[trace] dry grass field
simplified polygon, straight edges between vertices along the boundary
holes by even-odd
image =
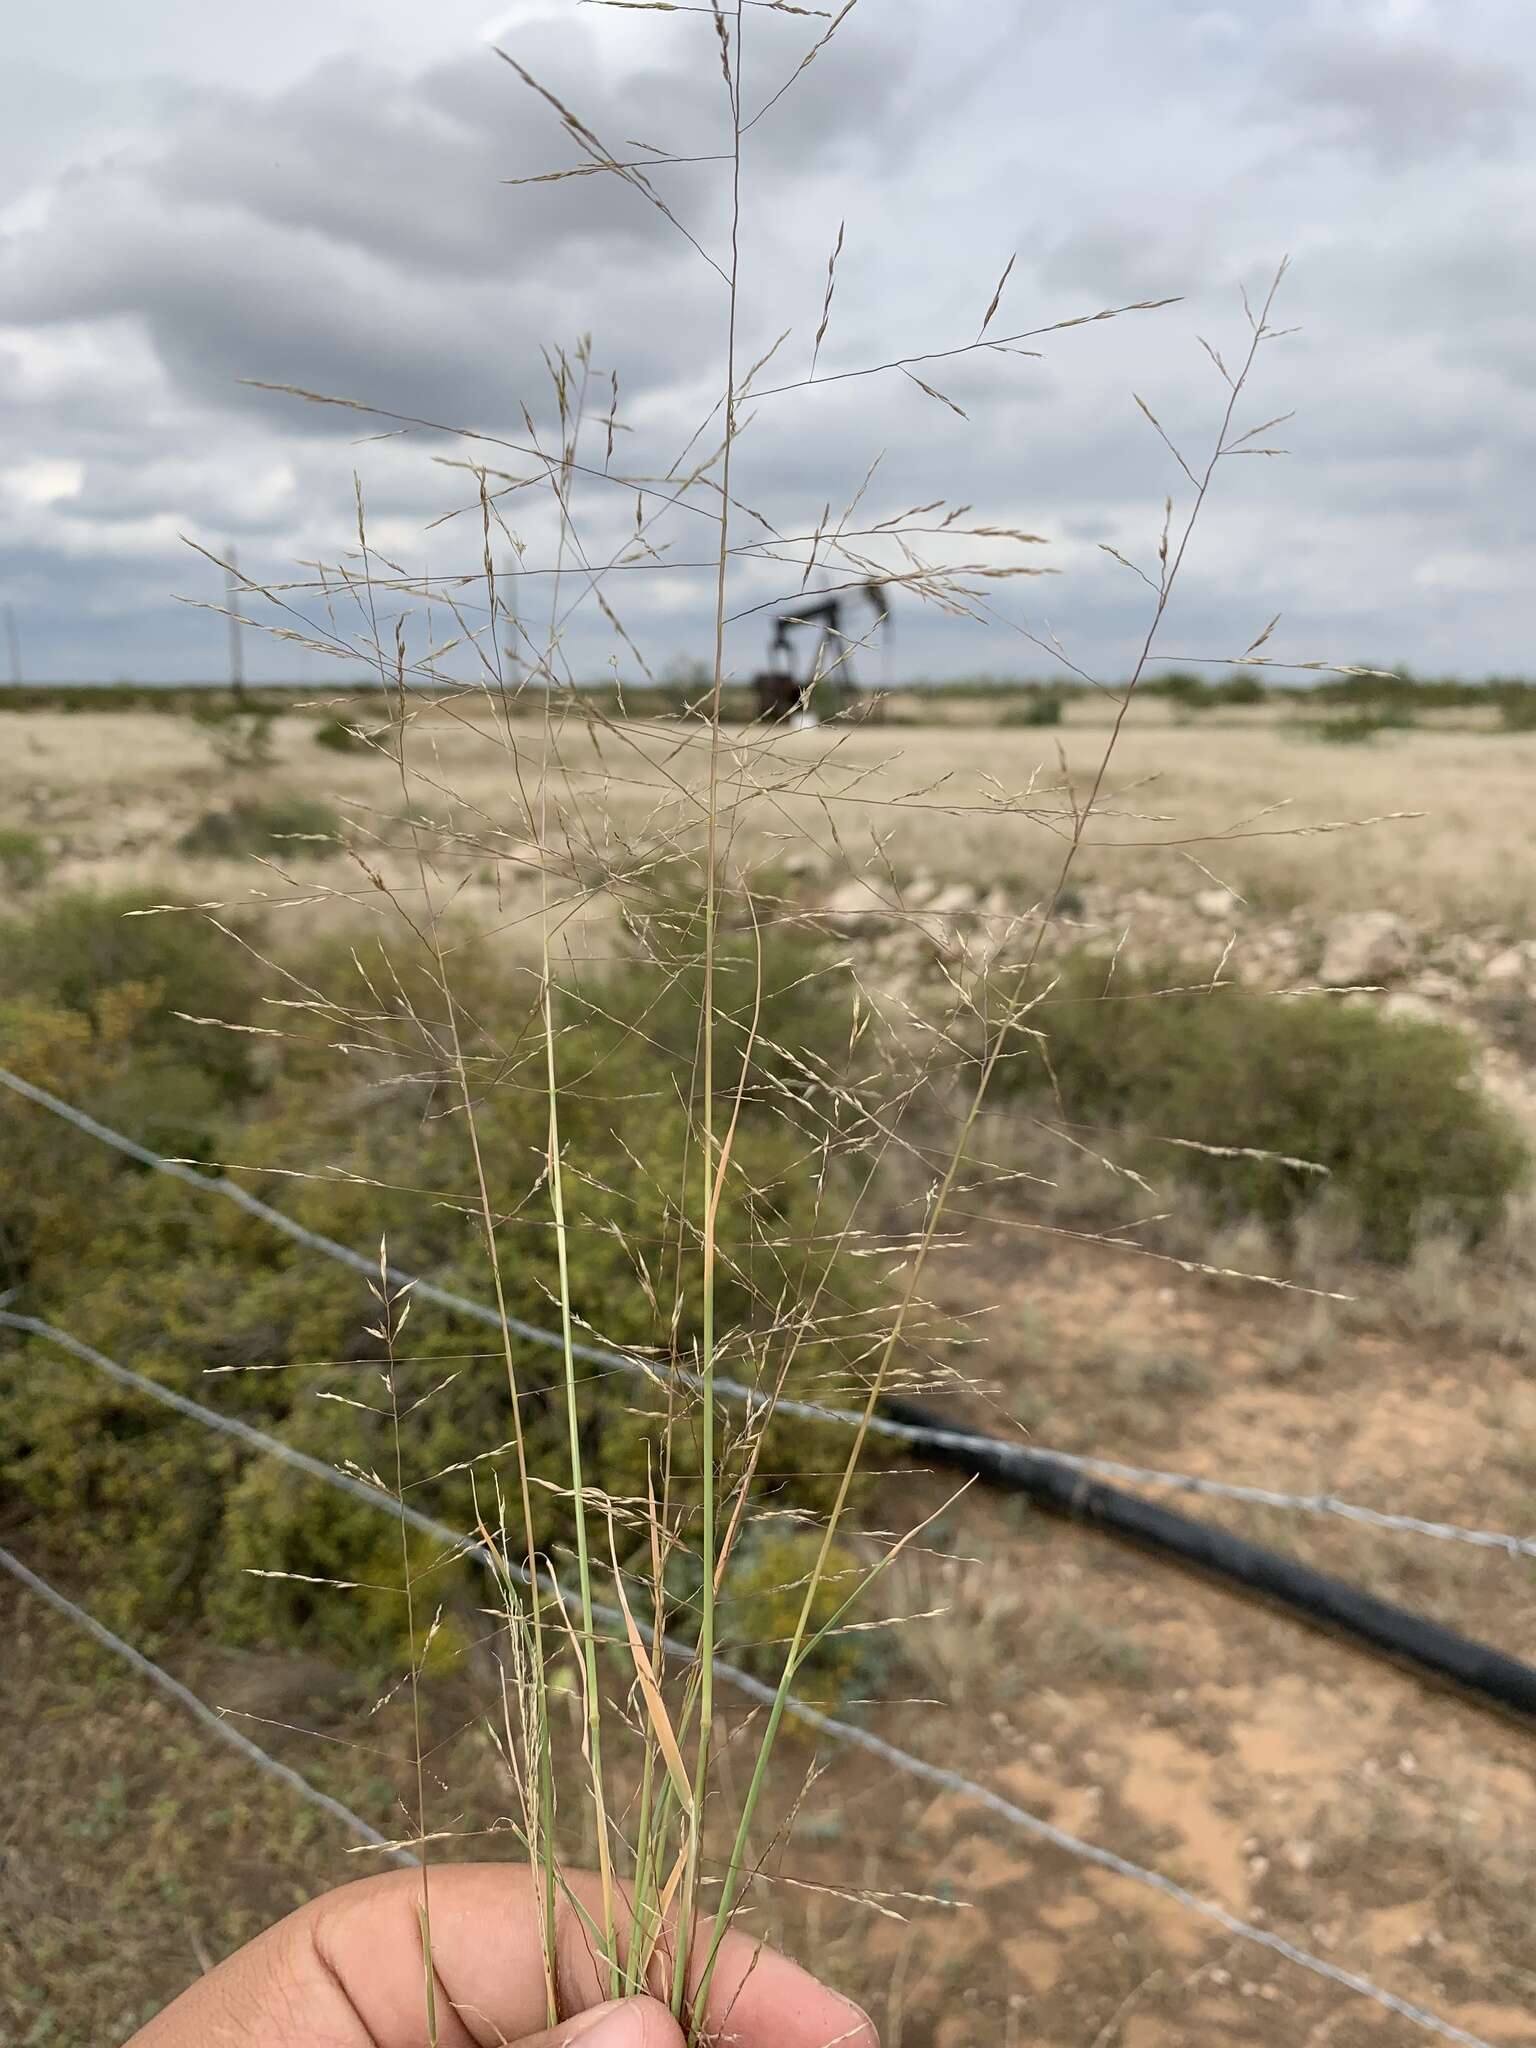
[[[1483,924],[1531,925],[1535,885],[1511,855],[1528,837],[1536,735],[1438,726],[1385,734],[1370,746],[1328,746],[1311,737],[1299,719],[1271,714],[1176,723],[1157,702],[1135,707],[1118,743],[1102,822],[1093,828],[1079,880],[1187,894],[1204,883],[1190,855],[1254,905],[1315,914],[1384,906],[1435,930]],[[1082,794],[1102,752],[1110,717],[1079,705],[1059,732],[951,724],[855,727],[829,745],[827,733],[776,738],[770,768],[760,744],[742,740],[742,782],[778,790],[779,827],[753,802],[745,826],[759,857],[777,828],[786,852],[818,842],[833,861],[832,822],[848,863],[874,868],[873,832],[898,868],[1030,889],[1047,875],[1069,810],[1068,782]],[[0,789],[9,819],[37,831],[59,851],[58,878],[114,885],[145,877],[250,887],[250,873],[181,865],[169,844],[232,786],[197,728],[184,719],[127,713],[28,714],[0,726]],[[706,739],[663,724],[624,745],[586,743],[568,724],[561,740],[561,778],[593,838],[660,829],[700,786]],[[412,800],[433,817],[461,807],[466,831],[504,814],[512,769],[483,706],[471,696],[424,727]],[[278,721],[274,763],[251,782],[337,801],[383,829],[403,808],[397,769],[383,756],[330,754],[313,746],[313,722],[297,716]],[[540,729],[531,718],[517,730],[525,772],[537,776]],[[317,867],[308,878],[348,884]]]
[[[918,1613],[865,1721],[1066,1829],[1147,1865],[1345,1970],[1362,1972],[1500,2048],[1536,2042],[1536,1733],[1229,1591],[975,1488],[894,1574],[890,1610]],[[936,1266],[932,1291],[964,1331],[969,1418],[1051,1447],[1523,1533],[1536,1528],[1536,1274],[1527,1195],[1479,1250],[1428,1230],[1402,1265],[1378,1267],[1320,1218],[1287,1254],[1289,1289],[1212,1276],[1198,1265],[1266,1273],[1281,1256],[1263,1231],[1180,1207],[1140,1243],[1092,1241],[1113,1213],[1065,1173],[1040,1231],[985,1203]],[[1129,719],[1062,919],[1097,943],[1163,946],[1270,986],[1313,983],[1339,919],[1391,912],[1400,948],[1383,993],[1345,999],[1446,1018],[1474,1041],[1478,1074],[1534,1133],[1536,955],[1530,827],[1536,736],[1425,727],[1330,747],[1278,714],[1179,724],[1154,704]],[[411,902],[413,833],[425,834],[453,916],[532,956],[537,875],[516,827],[518,779],[547,782],[570,848],[563,943],[590,958],[615,945],[611,912],[583,905],[587,873],[613,874],[696,815],[703,742],[675,725],[565,733],[549,770],[534,721],[502,729],[472,698],[420,722],[408,785],[384,755],[317,747],[314,717],[283,716],[268,765],[230,773],[183,717],[40,711],[0,718],[0,816],[40,846],[47,877],[12,881],[0,912],[20,916],[54,890],[148,887],[212,906],[261,908],[276,935],[366,932],[388,895]],[[868,2004],[887,2048],[1157,2048],[1219,2040],[1231,2048],[1371,2048],[1416,2037],[1410,2024],[968,1805],[832,1746],[756,1920]],[[259,1780],[25,1596],[0,1584],[0,1636],[11,1648],[0,1734],[0,2040],[23,2048],[111,2042],[266,1919],[360,1866],[342,1833]],[[770,865],[804,916],[829,920],[877,1004],[912,1005],[928,958],[841,891],[856,877],[928,940],[951,976],[992,929],[1027,921],[1049,886],[1109,726],[1079,705],[1058,732],[894,723],[732,742],[724,781],[737,866]],[[1209,1501],[1195,1511],[1524,1657],[1536,1627],[1532,1561],[1298,1514]],[[322,1651],[242,1649],[172,1629],[163,1654],[204,1697],[261,1720],[260,1739],[386,1827],[399,1824],[374,1750],[368,1689]],[[177,845],[207,814],[280,795],[334,808],[352,850],[275,843],[261,865]],[[494,1762],[451,1672],[431,1699],[447,1807],[495,1812]],[[943,1474],[891,1469],[876,1482],[870,1525],[903,1525],[953,1492]],[[776,1764],[773,1798],[788,1812],[812,1759],[797,1739]],[[999,1120],[986,1141],[1037,1164],[1025,1120]],[[25,1519],[0,1495],[0,1542]]]

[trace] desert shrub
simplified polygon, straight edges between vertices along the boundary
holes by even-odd
[[[1219,703],[1230,706],[1254,706],[1265,702],[1267,693],[1262,679],[1251,671],[1241,670],[1214,687],[1213,693]]]
[[[0,878],[8,888],[19,893],[34,889],[45,877],[51,863],[44,844],[37,834],[23,828],[0,826]]]
[[[230,771],[266,767],[273,759],[273,732],[277,715],[274,710],[222,702],[194,705],[191,712],[192,720],[208,739],[220,764]]]
[[[1498,691],[1498,706],[1501,722],[1506,731],[1523,732],[1536,730],[1536,687],[1529,685],[1507,685]]]
[[[1140,686],[1143,694],[1164,698],[1183,711],[1192,712],[1207,709],[1215,700],[1213,689],[1204,679],[1190,671],[1172,670],[1163,675],[1151,677]]]
[[[767,1683],[776,1680],[820,1546],[819,1533],[764,1524],[749,1530],[726,1575],[720,1608],[723,1656]],[[811,1682],[797,1687],[801,1697],[835,1708],[855,1686],[867,1692],[885,1655],[885,1633],[855,1626],[878,1618],[876,1602],[857,1604],[838,1620],[838,1613],[866,1569],[849,1546],[838,1543],[829,1557],[826,1575],[813,1604],[812,1629],[829,1629],[804,1667]]]
[[[231,858],[253,854],[281,856],[286,859],[322,856],[334,847],[342,823],[337,813],[324,802],[295,793],[273,798],[240,800],[223,809],[205,813],[178,841],[179,850],[190,855],[211,858]]]
[[[43,1340],[18,1341],[0,1373],[0,1467],[11,1502],[41,1524],[45,1545],[89,1572],[93,1612],[110,1625],[133,1631],[142,1642],[184,1618],[215,1552],[223,1491],[237,1466],[233,1447],[124,1389],[113,1387]]]
[[[1142,1134],[1137,1150],[1142,1168],[1176,1172],[1198,1185],[1220,1217],[1253,1216],[1277,1229],[1293,1224],[1318,1189],[1319,1177],[1266,1159],[1221,1156],[1158,1139],[1279,1154],[1326,1167],[1331,1188],[1357,1212],[1365,1249],[1389,1261],[1405,1259],[1428,1221],[1475,1240],[1491,1227],[1526,1170],[1526,1150],[1509,1118],[1476,1086],[1470,1043],[1452,1028],[1322,999],[1278,999],[1240,987],[1186,990],[1190,977],[1174,966],[1115,976],[1113,998],[1104,997],[1105,964],[1080,955],[1066,963],[1050,996],[1036,1007],[999,1075],[1002,1087],[1033,1095],[1049,1092],[1053,1073],[1067,1121]]]
[[[1343,745],[1368,744],[1383,730],[1381,719],[1373,712],[1355,713],[1315,722],[1308,729],[1313,737],[1328,744]]]
[[[6,1090],[0,1090],[0,1290],[25,1282],[40,1248],[50,1248],[56,1258],[82,1239],[103,1190],[111,1186],[118,1162],[106,1149],[72,1133],[59,1121]],[[79,1013],[20,997],[0,997],[0,1059],[30,1080],[70,1100],[87,1101],[119,1076],[125,1056],[128,1019],[115,1005],[108,1005],[100,1027]]]
[[[377,1311],[364,1283],[240,1210],[108,1154],[40,1112],[0,1097],[0,1120],[30,1134],[14,1171],[39,1189],[32,1208],[0,1160],[0,1204],[33,1312],[55,1317],[107,1353],[332,1462],[391,1473],[394,1442],[379,1405]],[[39,1416],[36,1374],[0,1372],[0,1472],[11,1499],[68,1542],[78,1566],[113,1588],[113,1614],[155,1628],[171,1609],[234,1640],[341,1647],[370,1665],[398,1649],[403,1610],[386,1594],[328,1592],[307,1579],[396,1582],[399,1538],[387,1517],[239,1450],[208,1462],[201,1433],[53,1354],[48,1385],[68,1386],[67,1423]],[[675,1306],[671,1262],[698,1244],[704,1196],[687,1096],[695,1043],[687,1022],[696,923],[685,902],[636,925],[656,956],[561,996],[572,1297],[582,1324],[608,1342],[690,1362],[703,1315],[693,1256]],[[260,1095],[231,1090],[212,1109],[209,1151],[280,1169],[244,1182],[312,1227],[353,1246],[388,1244],[392,1260],[475,1299],[488,1295],[483,1236],[466,1184],[463,1131],[447,1073],[357,1053],[340,1090],[333,1058],[286,1040]],[[879,1292],[866,1263],[835,1250],[838,1197],[822,1193],[795,1120],[805,1093],[848,1084],[848,994],[813,946],[772,939],[762,1014],[783,1042],[756,1059],[720,1213],[722,1369],[756,1377],[783,1301],[831,1272],[840,1335],[819,1339],[790,1382],[823,1398],[838,1393],[838,1353],[860,1351]],[[498,1084],[477,1106],[510,1313],[546,1328],[558,1322],[556,1246],[538,1201],[548,1132],[540,1042],[518,1049],[527,991],[472,965],[459,983],[464,1015],[477,1019],[470,1060],[496,1047]],[[424,1302],[414,1310],[401,1401],[431,1395],[410,1417],[406,1446],[414,1502],[459,1529],[474,1525],[469,1459],[485,1501],[492,1467],[510,1470],[508,1388],[495,1334],[481,1323]],[[642,1494],[666,1399],[662,1388],[581,1366],[582,1437],[592,1483],[618,1499]],[[14,1012],[15,1063],[75,1098],[135,1080],[143,1058],[106,1005],[109,1045],[78,1010]],[[815,1423],[775,1422],[762,1458],[758,1494],[769,1506],[825,1507],[844,1445]],[[559,1354],[517,1342],[525,1435],[533,1470],[558,1479],[566,1457]],[[719,997],[728,1018],[749,1010],[757,976],[734,924],[722,934]],[[566,1491],[537,1489],[538,1539],[559,1559],[573,1535]],[[677,1440],[672,1495],[685,1512],[697,1484],[696,1445]],[[430,1022],[431,979],[400,959],[398,984]],[[834,1674],[846,1660],[838,1638],[821,1661]],[[288,1178],[321,1158],[326,1178]],[[69,1517],[71,1488],[93,1514]],[[68,1026],[50,1050],[50,1016]]]
[[[19,999],[86,1019],[97,1036],[114,1041],[138,1062],[138,1081],[133,1083],[122,1060],[104,1077],[119,1107],[136,1084],[152,1095],[206,1081],[219,1091],[239,1090],[250,1077],[250,1039],[192,1019],[216,1018],[235,1026],[249,1021],[256,1001],[257,975],[250,957],[187,910],[163,909],[165,898],[150,890],[101,894],[72,890],[49,898],[30,915],[0,923],[0,1001]],[[105,1113],[106,1095],[93,1086],[90,1100]]]
[[[1164,674],[1148,677],[1139,686],[1139,694],[1166,699],[1180,712],[1193,713],[1219,706],[1247,706],[1266,702],[1266,691],[1262,679],[1252,671],[1240,670],[1228,678],[1213,682],[1192,671],[1175,669]]]
[[[356,725],[347,719],[333,715],[321,721],[314,730],[313,738],[316,745],[334,752],[356,752],[365,750],[365,742]]]
[[[1385,731],[1411,729],[1414,724],[1413,714],[1406,707],[1390,706],[1347,713],[1314,722],[1308,729],[1313,737],[1327,744],[1344,745],[1369,744]]]
[[[219,1504],[219,1551],[203,1570],[207,1618],[215,1630],[233,1642],[302,1643],[313,1650],[334,1651],[351,1664],[383,1669],[398,1657],[405,1637],[400,1526],[390,1517],[267,1457],[247,1458]],[[354,1428],[361,1411],[311,1398],[297,1405],[275,1432],[282,1440],[330,1465],[349,1457],[363,1470],[393,1471],[393,1441],[378,1417],[372,1432]],[[467,1618],[484,1600],[485,1584],[474,1566],[444,1567],[442,1543],[414,1531],[410,1536],[412,1575],[431,1587],[433,1606]],[[473,1631],[453,1620],[433,1638],[439,1660],[453,1657]],[[419,1453],[413,1429],[403,1433],[414,1464]],[[371,1437],[371,1457],[355,1458],[365,1436]],[[457,1455],[467,1457],[481,1447],[460,1441]]]
[[[1062,698],[1057,694],[1049,692],[1031,693],[1026,701],[1003,711],[998,720],[999,726],[1007,727],[1043,728],[1059,726],[1062,722],[1063,710]]]
[[[727,898],[722,906],[714,963],[714,1002],[720,1026],[716,1047],[717,1083],[725,1095],[733,1093],[750,1050],[748,1093],[757,1102],[804,1099],[846,1068],[855,984],[850,966],[836,963],[824,945],[776,922],[776,900],[789,893],[789,884],[765,873],[756,884],[761,900],[754,920],[744,895]],[[588,1018],[595,1048],[605,1051],[641,1032],[666,1067],[689,1071],[695,1061],[704,988],[705,925],[696,879],[686,870],[663,869],[645,876],[640,897],[625,907],[626,922],[651,971],[642,977],[644,1010],[629,1001],[611,1014],[595,1003]]]

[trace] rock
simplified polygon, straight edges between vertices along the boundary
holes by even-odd
[[[1442,934],[1428,949],[1426,957],[1429,964],[1468,981],[1476,980],[1491,949],[1463,933]]]
[[[977,893],[968,885],[958,881],[946,885],[930,898],[925,907],[932,915],[941,917],[973,916],[977,907]]]
[[[1481,978],[1484,985],[1492,989],[1506,991],[1521,988],[1530,970],[1524,947],[1508,946],[1495,953],[1483,966]]]
[[[930,875],[918,874],[913,877],[903,891],[904,900],[910,908],[921,909],[927,906],[938,892],[940,886]]]
[[[1434,969],[1429,969],[1414,977],[1410,985],[1411,993],[1432,1002],[1448,1002],[1458,1000],[1463,994],[1462,985],[1455,977]]]
[[[802,849],[793,851],[786,855],[781,863],[784,873],[792,879],[805,879],[821,875],[824,865],[816,854]]]
[[[1380,1005],[1381,1014],[1392,1019],[1441,1022],[1445,1021],[1445,1013],[1428,997],[1412,992],[1396,992],[1385,996]]]
[[[1397,991],[1387,995],[1379,1001],[1380,1014],[1390,1018],[1429,1022],[1457,1028],[1475,1038],[1476,1033],[1465,1012],[1420,994],[1408,991]],[[1351,996],[1342,999],[1349,1003],[1369,1004],[1373,1000],[1369,995]]]
[[[1536,1090],[1529,1071],[1519,1059],[1495,1047],[1484,1049],[1478,1065],[1479,1082],[1530,1131],[1536,1130]]]
[[[1193,899],[1193,907],[1200,916],[1211,920],[1232,921],[1242,906],[1234,892],[1224,887],[1214,887],[1197,892]]]
[[[851,877],[838,884],[824,901],[822,915],[829,927],[844,937],[883,929],[896,911],[895,905],[870,883],[860,877]]]
[[[1402,970],[1413,953],[1413,934],[1406,922],[1394,913],[1379,910],[1347,914],[1333,920],[1327,928],[1319,977],[1323,985],[1337,988],[1377,982]]]

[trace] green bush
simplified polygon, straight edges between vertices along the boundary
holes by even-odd
[[[1400,707],[1347,713],[1315,722],[1309,729],[1313,737],[1325,743],[1341,745],[1369,744],[1385,731],[1411,729],[1415,723],[1411,711]]]
[[[1113,998],[1104,997],[1104,962],[1080,956],[1068,961],[1049,997],[1035,1008],[998,1076],[1004,1090],[1047,1095],[1054,1081],[1067,1122],[1129,1132],[1139,1164],[1194,1181],[1221,1217],[1253,1216],[1283,1230],[1319,1191],[1320,1177],[1265,1159],[1229,1157],[1154,1141],[1174,1139],[1300,1158],[1328,1169],[1327,1187],[1354,1209],[1366,1248],[1386,1260],[1405,1259],[1421,1229],[1432,1224],[1474,1240],[1492,1225],[1527,1168],[1527,1153],[1511,1121],[1475,1084],[1472,1051],[1463,1033],[1429,1022],[1394,1018],[1322,997],[1281,999],[1236,986],[1163,996],[1155,991],[1189,984],[1177,966],[1115,977]]]
[[[30,1311],[63,1323],[108,1354],[333,1463],[393,1472],[389,1419],[320,1394],[379,1402],[377,1313],[364,1282],[231,1205],[129,1164],[39,1111],[0,1093],[0,1205],[6,1285],[24,1279]],[[204,1621],[230,1640],[327,1646],[371,1664],[398,1650],[403,1609],[388,1589],[398,1573],[398,1534],[388,1518],[233,1446],[213,1457],[197,1427],[121,1392],[66,1357],[32,1346],[24,1370],[0,1369],[0,1489],[90,1576],[120,1624]],[[698,918],[682,890],[671,907],[635,909],[634,931],[653,957],[559,994],[562,1129],[574,1304],[583,1326],[613,1343],[691,1362],[701,1331],[697,1249],[704,1197],[689,1097],[695,1050]],[[269,1048],[258,1093],[246,1082],[215,1094],[205,1140],[211,1157],[262,1162],[277,1171],[241,1181],[314,1229],[352,1246],[388,1245],[392,1261],[474,1299],[491,1291],[452,1081],[415,1044],[409,1067],[354,1047],[340,1088],[330,1026]],[[837,1165],[824,1195],[799,1113],[806,1098],[850,1086],[851,983],[816,949],[775,934],[765,964],[760,1042],[720,1212],[719,1322],[727,1371],[772,1377],[794,1325],[784,1301],[812,1297],[826,1274],[838,1321],[791,1369],[791,1387],[819,1398],[848,1398],[879,1288],[868,1263],[837,1251]],[[541,1042],[526,1032],[526,990],[468,957],[457,980],[470,1056],[497,1071],[476,1110],[510,1313],[547,1328],[556,1322],[557,1257],[542,1186],[548,1129]],[[412,1313],[402,1403],[430,1395],[408,1420],[404,1444],[413,1501],[458,1529],[474,1526],[469,1458],[485,1504],[494,1464],[510,1475],[508,1387],[493,1331],[424,1301]],[[93,1102],[144,1082],[143,1017],[100,991],[101,972],[69,1009],[18,999],[0,1014],[9,1063],[64,1095]],[[581,1367],[584,1450],[590,1482],[619,1500],[643,1494],[666,1394],[634,1379]],[[540,1543],[564,1560],[572,1537],[558,1353],[519,1342],[515,1354],[531,1463]],[[846,1443],[816,1424],[776,1422],[759,1466],[758,1499],[776,1507],[826,1508]],[[732,1089],[758,980],[735,908],[720,939],[721,1095]],[[430,975],[403,955],[392,968],[419,1016],[438,1017]],[[698,1484],[685,1431],[677,1438],[671,1498],[684,1514]],[[302,964],[307,979],[336,993],[344,953]],[[186,929],[168,919],[130,920],[137,934]],[[359,1580],[361,1591],[333,1592],[309,1579]],[[201,937],[196,958],[206,967],[225,957]],[[485,1593],[461,1574],[466,1603]],[[674,1323],[673,1271],[684,1277]],[[841,1669],[841,1638],[824,1668]]]
[[[341,828],[341,818],[329,805],[296,793],[273,798],[239,800],[225,809],[206,813],[178,840],[179,850],[190,855],[213,858],[232,858],[248,854],[279,855],[287,859],[322,856],[334,848]]]
[[[256,1000],[258,975],[249,955],[186,907],[162,908],[166,900],[152,891],[70,891],[50,897],[29,917],[0,922],[0,1001],[21,1001],[85,1018],[98,1040],[109,1041],[137,1063],[137,1080],[120,1059],[107,1075],[118,1103],[137,1086],[150,1095],[206,1082],[221,1092],[238,1092],[250,1078],[250,1038],[191,1020],[213,1018],[237,1026],[249,1022]],[[93,1103],[106,1115],[105,1096],[93,1090]]]
[[[114,1387],[43,1340],[18,1341],[0,1368],[0,1468],[10,1500],[40,1524],[46,1545],[85,1571],[93,1614],[144,1641],[184,1620],[218,1551],[222,1493],[238,1467],[234,1445],[175,1418],[130,1390]],[[197,1395],[194,1372],[179,1381],[184,1390]]]
[[[1006,709],[997,720],[1000,727],[1042,728],[1060,726],[1063,715],[1063,705],[1060,695],[1050,692],[1031,693],[1027,701]]]
[[[1251,671],[1240,670],[1215,687],[1214,694],[1220,703],[1230,706],[1251,706],[1266,702],[1266,689],[1262,679]]]
[[[120,1159],[102,1146],[72,1135],[53,1116],[0,1089],[0,1290],[24,1284],[40,1259],[50,1260],[60,1288],[67,1287],[72,1250],[120,1170]],[[121,1074],[132,1053],[133,1014],[114,1002],[105,1003],[101,1026],[82,1014],[21,997],[0,996],[0,1060],[33,1082],[68,1100],[94,1106]]]
[[[313,737],[316,745],[335,752],[357,752],[365,750],[366,742],[355,724],[339,716],[329,716],[316,726]]]
[[[1204,679],[1190,671],[1175,670],[1146,680],[1141,686],[1143,694],[1164,698],[1183,711],[1192,712],[1207,709],[1216,699],[1211,687]]]
[[[191,710],[192,720],[207,737],[219,762],[230,771],[266,767],[273,759],[273,732],[277,715],[275,710],[220,701],[196,705]]]
[[[806,1586],[820,1550],[818,1531],[759,1524],[749,1529],[727,1568],[719,1611],[722,1656],[767,1683],[777,1681],[804,1602]],[[834,1619],[867,1569],[850,1546],[835,1543],[812,1608],[810,1637],[821,1627],[829,1630],[806,1659],[798,1695],[835,1710],[856,1685],[867,1694],[885,1656],[885,1633],[855,1625],[879,1620],[877,1602],[856,1603],[839,1622]]]
[[[0,826],[0,877],[9,888],[19,893],[33,889],[44,879],[51,863],[42,841],[36,834],[23,828]]]

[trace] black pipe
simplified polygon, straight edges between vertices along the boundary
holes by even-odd
[[[952,1425],[919,1404],[890,1398],[882,1405],[891,1418],[935,1435],[912,1440],[916,1449],[996,1485],[1020,1493],[1072,1519],[1100,1526],[1149,1550],[1191,1565],[1223,1582],[1239,1585],[1294,1613],[1523,1716],[1536,1720],[1536,1668],[1442,1625],[1226,1531],[1098,1481],[1046,1453],[1004,1442],[954,1441]]]

